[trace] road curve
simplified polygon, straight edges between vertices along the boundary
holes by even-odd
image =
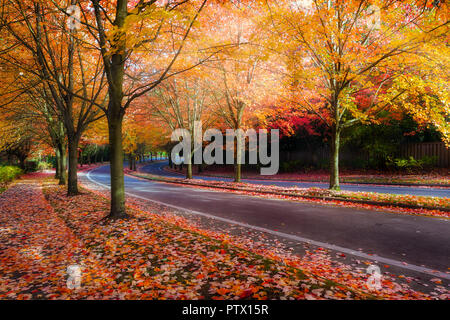
[[[433,270],[441,271],[437,275],[450,280],[448,270],[450,263],[450,220],[372,211],[362,209],[346,208],[279,200],[266,199],[230,193],[191,188],[178,185],[148,181],[125,176],[126,193],[137,197],[150,200],[230,223],[234,223],[294,240],[305,241],[310,243],[364,258],[375,259],[379,262],[394,265],[422,273],[429,273]],[[87,179],[101,186],[108,187],[110,183],[109,166],[104,166],[93,170],[80,179]]]
[[[383,193],[422,196],[445,197],[450,197],[450,188],[415,187],[399,186],[370,185],[366,184],[341,184],[341,189],[348,191],[374,192]],[[244,179],[241,181],[252,184],[271,185],[290,187],[294,187],[309,188],[313,187],[322,188],[328,188],[328,183],[304,182],[294,182],[286,181],[268,180]],[[184,176],[180,173],[170,172],[163,170],[163,167],[167,166],[169,162],[157,162],[143,167],[141,170],[144,172],[169,177],[175,177],[179,178]],[[197,175],[193,178],[216,181],[233,181],[232,179],[226,178],[202,176]]]

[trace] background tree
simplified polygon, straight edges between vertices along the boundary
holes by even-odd
[[[68,157],[69,161],[68,180],[68,195],[78,195],[77,173],[78,155],[78,145],[82,135],[89,125],[101,117],[100,112],[95,106],[101,106],[106,97],[103,91],[104,83],[100,61],[97,51],[88,46],[84,46],[84,35],[80,34],[79,38],[75,38],[75,30],[68,26],[67,17],[56,9],[57,1],[25,1],[5,0],[5,5],[9,9],[2,22],[11,37],[15,39],[17,46],[6,54],[2,55],[3,62],[21,70],[26,75],[38,78],[44,83],[45,87],[53,101],[50,105],[64,124],[68,142]],[[76,0],[70,3],[75,4]],[[12,99],[10,103],[16,101]]]
[[[268,55],[261,45],[258,35],[260,30],[255,20],[261,9],[251,4],[236,2],[230,2],[227,6],[219,7],[223,17],[220,23],[220,31],[215,32],[213,36],[216,42],[222,43],[225,49],[218,53],[215,60],[206,64],[214,76],[209,79],[213,87],[212,91],[213,101],[218,116],[222,118],[227,127],[236,130],[245,129],[251,113],[270,99],[268,93],[276,89],[277,74],[268,72],[270,62],[267,61]],[[235,141],[235,176],[235,182],[241,182],[241,166],[242,150],[241,141]]]
[[[410,86],[399,86],[400,77],[411,77],[417,69],[422,67],[418,62],[423,53],[421,48],[432,41],[444,41],[448,32],[448,4],[431,1],[377,1],[355,0],[347,1],[315,0],[310,2],[296,1],[285,1],[267,2],[267,18],[264,22],[268,29],[266,47],[285,61],[284,99],[296,104],[321,118],[331,132],[330,189],[339,189],[339,156],[340,140],[342,131],[359,123],[376,120],[377,116],[415,90]],[[440,107],[427,109],[431,114],[424,115],[421,104],[417,101],[403,106],[414,113],[421,113],[427,121],[435,123],[440,128],[447,127],[445,123],[449,111],[441,107],[446,100],[438,96],[443,92],[435,91]],[[371,98],[367,105],[359,105],[356,100],[357,94],[364,91]],[[395,89],[388,89],[396,82]],[[443,133],[449,133],[444,128]]]
[[[199,136],[202,141],[204,131],[197,124],[201,122],[204,129],[209,127],[213,122],[213,115],[211,111],[210,91],[205,81],[202,81],[197,74],[189,76],[183,73],[183,76],[173,80],[169,80],[160,85],[158,89],[154,91],[150,101],[152,108],[151,113],[155,119],[159,119],[173,131],[177,129],[183,129],[188,131],[191,137],[191,159],[184,155],[184,162],[186,165],[186,179],[192,179],[192,165],[194,154],[200,148],[202,143],[195,143],[194,139]]]
[[[109,217],[114,219],[127,217],[125,208],[123,162],[122,131],[123,120],[127,110],[135,100],[156,88],[164,80],[202,63],[201,60],[187,67],[174,68],[175,63],[180,55],[187,41],[193,26],[208,1],[172,1],[162,2],[154,0],[150,1],[134,1],[120,0],[102,3],[98,0],[91,0],[94,11],[95,26],[89,23],[89,17],[85,22],[89,31],[96,40],[102,55],[104,71],[107,79],[109,100],[107,108],[102,108],[108,119],[110,149],[111,155],[111,212]],[[132,71],[135,59],[139,60],[143,58],[143,54],[148,54],[147,60],[151,63],[143,63],[140,68],[147,68],[153,72],[135,70],[137,74],[129,77],[126,71]]]

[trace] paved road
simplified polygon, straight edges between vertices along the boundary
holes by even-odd
[[[229,193],[184,187],[179,185],[147,181],[125,176],[126,193],[181,209],[191,210],[190,213],[215,219],[228,223],[239,225],[289,239],[313,244],[346,253],[358,257],[371,259],[375,258],[378,262],[392,265],[416,272],[428,273],[432,270],[439,270],[441,278],[450,279],[448,271],[450,264],[450,220],[377,212],[360,209],[336,207],[279,200],[272,200]],[[109,167],[105,166],[89,172],[87,178],[92,182],[108,188],[110,182]]]
[[[382,193],[399,194],[421,196],[450,197],[450,189],[438,188],[413,187],[395,186],[370,185],[364,184],[341,184],[341,189],[349,191],[375,192]],[[271,185],[290,187],[297,186],[297,187],[306,188],[316,187],[321,188],[328,188],[328,184],[324,183],[304,182],[274,181],[247,179],[242,179],[243,182],[254,184]],[[182,177],[185,176],[179,173],[168,172],[162,169],[163,167],[168,165],[168,162],[158,162],[146,166],[142,168],[142,171],[153,174],[169,177]],[[233,181],[232,179],[215,177],[198,176],[194,176],[194,178],[217,181]]]

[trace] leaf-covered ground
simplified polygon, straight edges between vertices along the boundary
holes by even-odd
[[[102,218],[108,213],[108,199],[101,194],[86,191],[78,197],[67,197],[64,187],[59,186],[45,174],[27,175],[0,195],[0,299],[363,299],[373,297],[397,299],[408,299],[447,298],[447,292],[442,291],[437,295],[427,295],[412,290],[404,285],[398,285],[387,278],[383,280],[383,291],[370,293],[364,285],[368,275],[351,273],[341,268],[333,268],[331,264],[314,265],[314,259],[287,256],[261,248],[255,243],[238,241],[229,235],[203,230],[189,224],[187,220],[178,217],[145,211],[145,205],[130,198],[128,212],[134,215],[132,219],[106,223]],[[82,265],[82,289],[71,290],[66,287],[66,268],[73,264]]]

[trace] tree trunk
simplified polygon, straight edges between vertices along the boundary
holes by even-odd
[[[68,156],[69,160],[68,177],[68,195],[70,196],[79,195],[78,186],[77,176],[78,156],[78,146],[79,140],[77,137],[73,137],[69,136],[68,143]]]
[[[240,142],[239,144],[236,140],[235,147],[236,147],[235,158],[235,178],[234,182],[239,183],[241,182],[241,166],[242,168],[240,161],[242,155],[242,151],[240,147]]]
[[[330,147],[331,147],[330,162],[330,189],[335,190],[340,190],[339,177],[339,159],[340,137],[340,131],[335,126],[333,129],[331,144]]]
[[[169,155],[168,159],[169,163],[169,167],[172,168],[173,168],[173,164],[172,159]]]
[[[108,120],[109,133],[110,155],[111,192],[111,210],[109,218],[115,219],[119,219],[127,217],[125,206],[124,174],[123,169],[123,159],[122,136],[122,116],[118,117],[110,117]]]
[[[128,156],[129,166],[129,170],[133,170],[133,162],[131,152]]]
[[[113,46],[114,50],[112,56],[106,49],[106,37],[105,30],[99,27],[102,23],[102,10],[99,1],[91,1],[95,14],[99,33],[99,37],[105,73],[107,73],[109,101],[106,113],[108,124],[109,135],[110,157],[111,193],[111,210],[108,218],[113,219],[118,219],[127,218],[125,206],[124,172],[122,136],[122,124],[126,109],[122,105],[124,96],[123,87],[125,72],[125,65],[127,58],[126,37],[126,31],[123,30],[128,13],[128,0],[118,0],[115,5],[116,16],[114,22],[114,27],[120,30],[116,35],[119,40],[114,42]]]
[[[192,173],[192,165],[190,162],[188,165],[187,163],[186,178],[187,179],[192,179],[193,174]]]
[[[56,159],[55,166],[55,179],[60,179],[60,170],[61,170],[60,166],[61,158],[60,152],[58,147],[56,148],[55,149],[55,155]]]
[[[235,178],[234,182],[239,183],[241,182],[241,164],[237,163],[235,165]]]
[[[62,146],[60,153],[61,154],[60,158],[60,162],[59,167],[60,168],[59,185],[66,185],[67,181],[67,162],[66,145]]]
[[[66,168],[67,164],[66,147],[65,143],[59,143],[58,146],[55,151],[56,155],[56,170],[57,172],[55,176],[56,179],[59,179],[59,185],[66,185],[67,181],[67,177]]]
[[[26,170],[25,161],[26,161],[26,157],[22,156],[19,156],[19,165],[22,170]]]

